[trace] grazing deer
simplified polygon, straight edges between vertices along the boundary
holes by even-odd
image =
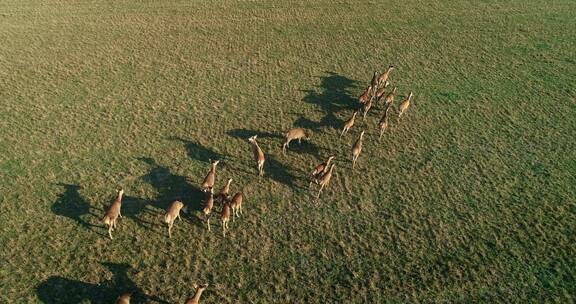
[[[256,141],[257,135],[254,135],[248,139],[252,146],[253,153],[254,159],[255,159],[257,163],[257,168],[259,173],[259,177],[263,175],[263,171],[265,160],[264,154],[263,152],[258,145]]]
[[[311,187],[313,183],[318,183],[320,177],[324,175],[327,171],[331,162],[335,157],[336,156],[330,156],[326,161],[316,166],[311,174],[311,179],[310,183],[309,188]]]
[[[380,84],[380,85],[386,82],[388,79],[391,72],[391,71],[395,69],[394,66],[390,65],[385,71],[385,72],[378,77],[378,84]]]
[[[230,206],[232,210],[233,222],[234,220],[234,218],[238,216],[239,218],[239,214],[242,214],[242,206],[243,196],[242,192],[237,192],[233,197],[230,203]]]
[[[384,103],[386,108],[390,107],[392,104],[395,98],[397,90],[397,89],[396,85],[392,90],[384,99]]]
[[[209,192],[207,195],[205,206],[202,211],[202,212],[207,223],[208,231],[210,231],[210,223],[211,211],[214,205],[213,193],[212,188],[209,188]]]
[[[352,167],[354,170],[356,160],[357,160],[362,150],[363,138],[365,131],[362,131],[359,137],[352,147],[352,155],[353,167]]]
[[[410,105],[411,100],[413,96],[413,94],[414,93],[410,92],[407,98],[406,98],[400,103],[399,108],[399,118],[406,112]]]
[[[327,172],[320,177],[319,182],[320,188],[318,193],[316,199],[319,199],[320,195],[322,191],[329,183],[332,177],[334,166],[335,168],[335,164],[332,164]]]
[[[341,137],[347,133],[352,127],[354,125],[356,114],[357,116],[358,111],[355,111],[350,119],[349,119],[344,123],[342,132],[341,133],[340,137]]]
[[[304,128],[295,128],[290,130],[285,134],[285,138],[286,140],[282,147],[282,150],[285,155],[285,152],[286,148],[289,148],[289,143],[293,140],[298,139],[299,145],[301,142],[301,138],[308,139],[309,135]]]
[[[218,197],[220,200],[222,202],[229,197],[230,185],[232,181],[232,178],[229,178],[226,184],[223,186],[218,195]]]
[[[372,90],[372,86],[368,86],[366,89],[359,98],[359,103],[362,104],[363,104],[369,100],[370,94]]]
[[[168,208],[164,217],[164,223],[168,224],[169,239],[170,237],[171,239],[171,230],[173,226],[175,219],[177,218],[181,220],[180,214],[180,210],[184,207],[184,204],[180,201],[173,201]]]
[[[378,102],[383,96],[385,91],[385,90],[389,85],[390,83],[387,81],[385,81],[383,85],[376,91],[376,98]]]
[[[111,233],[117,225],[117,218],[122,217],[120,212],[121,208],[121,202],[124,191],[125,190],[121,189],[117,192],[117,196],[105,214],[102,220],[104,224],[108,225],[108,233],[111,240],[113,240],[112,233]]]
[[[125,293],[121,295],[117,298],[115,304],[130,304],[131,293]]]
[[[228,230],[228,225],[230,217],[231,209],[230,203],[229,201],[225,201],[221,212],[221,218],[223,230],[223,237],[225,237],[226,233],[227,228]]]
[[[216,166],[219,162],[219,159],[218,161],[214,161],[210,160],[211,164],[211,165],[210,169],[205,178],[202,184],[202,188],[204,192],[206,192],[208,188],[212,188],[214,185],[215,180]]]
[[[204,284],[199,286],[195,285],[193,286],[196,291],[193,297],[187,299],[185,303],[186,304],[199,304],[200,298],[205,289],[208,287],[208,284]]]
[[[388,116],[389,118],[389,113],[390,107],[387,107],[382,117],[379,122],[380,136],[379,138],[381,138],[384,132],[388,127],[389,125],[389,121]]]

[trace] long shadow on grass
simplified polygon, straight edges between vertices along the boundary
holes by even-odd
[[[75,221],[84,228],[99,227],[94,225],[83,219],[84,216],[88,215],[97,216],[93,211],[94,208],[85,200],[81,196],[79,192],[82,186],[70,184],[59,183],[58,185],[64,187],[64,191],[52,205],[51,209],[54,214],[67,217]]]
[[[318,130],[323,127],[339,129],[342,125],[344,120],[338,118],[335,114],[343,110],[350,110],[350,115],[357,105],[356,99],[351,90],[356,87],[358,82],[343,76],[337,74],[333,72],[326,72],[327,75],[320,77],[320,82],[319,89],[315,90],[302,90],[308,94],[303,99],[303,101],[317,106],[326,114],[319,122],[315,122],[303,117],[299,118],[294,125],[299,125],[306,128],[314,130]]]
[[[226,134],[235,138],[243,139],[247,141],[249,137],[251,137],[257,134],[257,138],[283,138],[282,134],[279,133],[277,134],[272,133],[253,130],[245,129],[233,129],[226,132]]]
[[[132,295],[131,301],[138,303],[142,303],[152,301],[159,303],[169,303],[157,297],[147,295],[129,278],[128,273],[130,266],[126,264],[108,263],[101,263],[111,271],[113,275],[111,280],[107,280],[96,284],[69,279],[59,276],[53,276],[36,286],[35,290],[41,302],[46,303],[79,303],[87,301],[91,303],[113,303],[119,295],[130,292]]]
[[[224,158],[224,155],[221,154],[203,146],[200,144],[192,141],[177,137],[171,137],[168,139],[179,141],[184,144],[187,151],[189,157],[192,159],[203,162],[207,162],[211,159],[212,160],[220,160]]]
[[[264,165],[265,171],[265,177],[268,177],[275,181],[276,181],[292,188],[300,188],[295,183],[296,177],[291,174],[288,167],[277,160],[276,160],[274,156],[269,155],[266,160],[265,167]]]

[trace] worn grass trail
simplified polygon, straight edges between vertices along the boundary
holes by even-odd
[[[575,299],[576,139],[576,30],[574,1],[289,1],[119,1],[45,2],[7,0],[0,3],[0,244],[0,302],[109,303],[127,289],[136,291],[135,302],[181,302],[192,293],[192,283],[211,283],[203,297],[204,303],[467,302],[569,302]],[[339,139],[339,127],[350,116],[374,69],[382,70],[390,64],[397,66],[390,79],[399,89],[399,99],[414,90],[414,102],[399,124],[394,111],[390,130],[378,141],[377,123],[383,109],[375,108],[364,123],[359,118],[348,136]],[[212,158],[221,160],[217,173],[217,189],[232,176],[232,191],[245,191],[244,215],[231,224],[225,240],[218,221],[210,234],[197,216],[204,196],[198,191]],[[334,178],[317,205],[310,202],[307,177],[312,167],[333,153],[337,155]],[[112,243],[99,221],[119,186],[125,188],[123,215]],[[173,199],[180,199],[196,211],[174,224],[172,240],[160,220],[164,210]],[[312,140],[292,143],[286,156],[281,155],[281,133],[294,125],[312,130]],[[258,179],[247,138],[255,134],[267,157],[266,178]],[[350,146],[363,128],[368,130],[356,172],[350,173]]]

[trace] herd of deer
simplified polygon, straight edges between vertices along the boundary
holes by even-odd
[[[354,125],[357,114],[361,113],[364,121],[372,106],[384,103],[384,113],[379,122],[380,139],[388,127],[389,123],[390,110],[397,93],[396,85],[386,96],[385,91],[390,84],[389,77],[394,67],[390,66],[381,74],[375,71],[370,84],[359,97],[359,103],[351,118],[344,122],[340,137],[345,136]],[[216,167],[220,161],[210,161],[210,168],[201,186],[206,195],[205,205],[201,212],[207,225],[207,230],[210,231],[210,220],[215,201],[220,202],[222,208],[220,212],[223,236],[225,237],[231,215],[233,220],[242,214],[243,192],[237,192],[230,198],[230,187],[232,179],[228,179],[215,198],[213,190],[216,174]],[[324,188],[330,183],[335,165],[333,161],[337,156],[330,156],[326,161],[316,166],[311,173],[309,188],[314,184],[318,184],[319,188],[316,198],[318,200]],[[102,220],[108,227],[109,238],[113,240],[112,231],[116,228],[118,216],[121,218],[121,203],[124,190],[119,190],[115,199]],[[168,227],[168,235],[170,238],[175,219],[181,219],[180,210],[187,211],[187,209],[181,201],[173,201],[166,211],[163,221]],[[265,154],[256,142],[257,134],[247,139],[251,145],[259,177],[264,175]],[[285,141],[281,147],[284,155],[291,141],[296,140],[300,143],[302,139],[309,139],[309,133],[304,128],[294,128],[285,133]],[[352,168],[354,169],[356,162],[362,151],[363,139],[366,130],[363,130],[351,148],[352,158]],[[400,103],[398,108],[399,120],[409,107],[414,94],[410,92]],[[208,285],[203,285],[197,288],[195,295],[187,300],[187,304],[198,303],[201,294]],[[117,299],[117,304],[129,304],[130,294],[124,294]]]

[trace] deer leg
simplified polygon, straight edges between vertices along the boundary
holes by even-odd
[[[112,233],[111,234],[112,230],[112,227],[113,226],[109,225],[108,233],[111,240],[113,240]]]
[[[172,222],[168,223],[168,226],[169,238],[171,238],[171,233],[172,223],[170,223]]]

